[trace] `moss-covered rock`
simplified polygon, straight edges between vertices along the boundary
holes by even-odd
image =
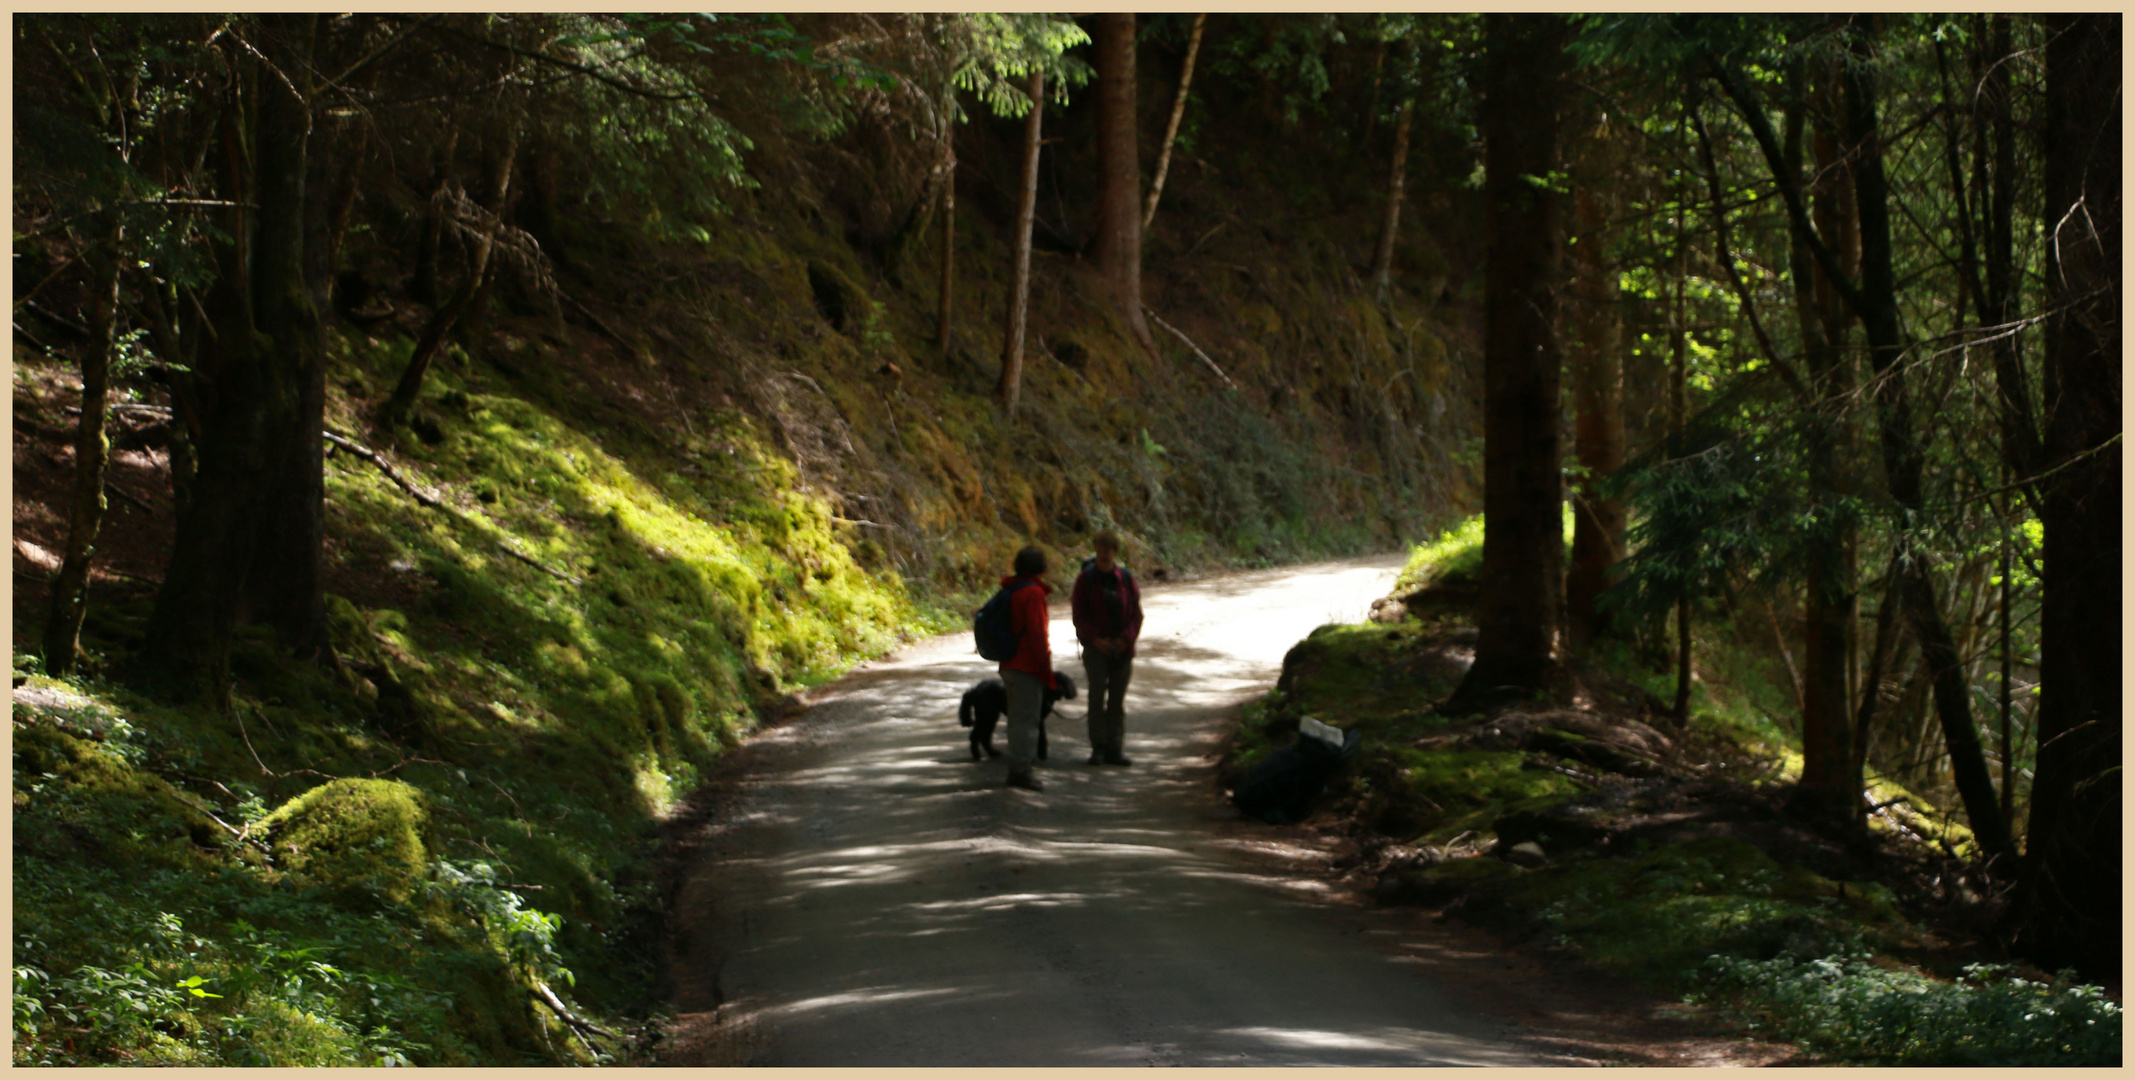
[[[425,871],[429,849],[430,816],[422,792],[409,784],[384,779],[341,779],[313,788],[284,804],[261,822],[277,866],[296,877],[333,888],[369,891],[396,902],[405,901]]]

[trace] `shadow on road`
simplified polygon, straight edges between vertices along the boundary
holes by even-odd
[[[808,715],[760,740],[677,903],[681,1041],[716,1042],[706,1031],[749,1032],[734,1060],[767,1065],[1368,1065],[1513,1064],[1533,1059],[1458,1007],[1455,995],[1282,893],[1292,880],[1255,871],[1220,833],[1233,814],[1212,792],[1213,755],[1232,707],[1274,680],[1283,649],[1331,615],[1355,619],[1383,589],[1394,563],[1384,559],[1176,586],[1153,595],[1129,699],[1129,768],[1089,767],[1082,723],[1055,715],[1042,794],[1004,788],[1004,762],[971,763],[954,707],[964,688],[993,671],[958,636],[934,640],[818,691]],[[1052,640],[1073,643],[1062,619]],[[1071,656],[1056,666],[1080,677]]]

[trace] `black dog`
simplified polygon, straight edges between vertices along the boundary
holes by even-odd
[[[992,744],[994,728],[1007,709],[1007,697],[1004,683],[1000,677],[989,677],[976,684],[962,696],[959,711],[960,725],[971,728],[970,744],[973,761],[1000,756]],[[1044,690],[1038,731],[1037,758],[1047,758],[1047,741],[1045,722],[1058,699],[1076,699],[1076,687],[1070,676],[1054,671],[1055,689]]]

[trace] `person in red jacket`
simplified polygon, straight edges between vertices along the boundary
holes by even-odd
[[[1124,753],[1123,697],[1131,675],[1137,639],[1143,622],[1138,588],[1132,575],[1116,561],[1121,541],[1116,533],[1106,529],[1093,537],[1094,558],[1086,561],[1070,595],[1074,627],[1082,647],[1088,687],[1087,720],[1091,751],[1089,764],[1132,765]]]
[[[1000,662],[999,671],[1007,693],[1008,747],[1008,785],[1038,792],[1044,787],[1033,773],[1037,736],[1045,691],[1055,686],[1048,637],[1049,617],[1047,599],[1051,589],[1042,579],[1048,565],[1042,550],[1028,545],[1015,555],[1013,576],[1002,579],[1001,588],[1014,588],[1010,602],[1011,624],[1018,637],[1018,650],[1010,659]],[[1019,588],[1026,583],[1035,587]]]

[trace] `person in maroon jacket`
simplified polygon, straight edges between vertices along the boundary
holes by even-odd
[[[1116,561],[1121,539],[1108,529],[1093,537],[1094,558],[1085,562],[1071,593],[1072,620],[1082,649],[1088,687],[1087,718],[1091,752],[1089,764],[1132,765],[1124,753],[1123,697],[1131,676],[1133,656],[1143,619],[1137,586],[1132,575]]]
[[[1051,589],[1042,579],[1048,565],[1042,550],[1028,545],[1015,555],[1013,576],[1002,579],[1001,588],[1015,588],[1010,600],[1011,624],[1018,637],[1018,650],[1011,658],[1000,663],[999,670],[1007,695],[1008,747],[1009,770],[1007,780],[1008,785],[1039,792],[1044,787],[1032,773],[1044,692],[1055,686],[1048,637],[1049,617],[1047,599]],[[1035,587],[1019,588],[1026,583]]]

